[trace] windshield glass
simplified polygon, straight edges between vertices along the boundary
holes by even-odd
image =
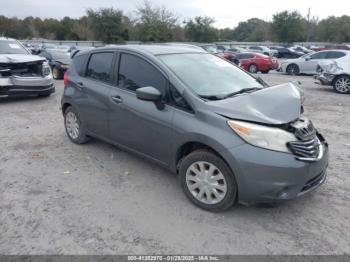
[[[58,59],[66,59],[64,60],[70,59],[70,55],[67,53],[63,51],[58,51],[60,52],[51,52],[51,54],[53,58],[53,59],[57,60]]]
[[[216,53],[220,52],[217,48],[216,46],[203,46],[203,50],[204,48],[207,52],[212,53]]]
[[[29,52],[22,46],[17,42],[15,41],[4,41],[0,40],[0,54],[29,54]]]
[[[179,77],[182,82],[200,96],[210,96],[223,97],[233,93],[238,92],[243,89],[256,87],[263,88],[263,86],[254,78],[232,64],[223,59],[219,58],[214,55],[202,53],[195,53],[191,54],[180,54],[160,55],[159,57],[171,71]]]

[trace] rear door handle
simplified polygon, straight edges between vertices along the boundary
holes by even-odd
[[[84,84],[82,82],[78,82],[76,85],[76,86],[79,90],[83,90],[84,88]]]
[[[123,102],[122,98],[118,95],[116,96],[112,96],[111,99],[114,103],[119,104]]]

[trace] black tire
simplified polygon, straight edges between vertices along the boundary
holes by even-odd
[[[266,71],[260,71],[264,74],[268,74],[269,72],[269,70],[264,70]]]
[[[196,150],[191,153],[182,159],[180,163],[179,170],[179,176],[182,188],[187,198],[193,203],[199,207],[206,210],[211,211],[217,212],[226,210],[231,207],[236,203],[237,193],[237,186],[236,181],[234,175],[232,171],[226,163],[220,157],[213,153],[209,151],[205,150]],[[202,202],[196,198],[191,192],[188,187],[186,180],[186,174],[188,170],[191,165],[199,161],[204,161],[209,163],[215,165],[220,172],[224,176],[227,187],[225,196],[223,198],[220,202],[213,204],[207,204]]]
[[[333,82],[333,87],[336,92],[342,94],[349,94],[350,92],[350,76],[345,75],[341,75],[335,78]]]
[[[84,126],[80,120],[77,110],[75,110],[72,106],[68,106],[70,107],[67,107],[64,113],[64,123],[66,132],[68,137],[73,143],[78,144],[82,144],[86,143],[89,139],[85,132]],[[73,114],[76,116],[78,125],[78,133],[77,137],[73,137],[68,130],[67,123],[67,117],[69,113]]]
[[[258,68],[256,64],[251,64],[250,66],[249,64],[248,70],[250,73],[254,73],[254,74],[258,72]]]
[[[63,78],[63,77],[60,71],[57,67],[53,67],[52,70],[52,75],[55,80],[58,80]]]
[[[291,65],[288,65],[286,69],[286,73],[289,75],[299,75],[300,71],[300,69],[298,65],[294,64],[289,64]]]

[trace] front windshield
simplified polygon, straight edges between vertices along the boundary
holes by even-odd
[[[204,46],[203,48],[208,52],[214,54],[220,52],[217,48],[216,46]]]
[[[0,54],[29,54],[29,52],[22,46],[16,41],[10,41],[6,40],[4,41],[0,40]]]
[[[223,59],[219,58],[214,55],[202,53],[193,53],[189,54],[181,54],[159,55],[159,57],[171,71],[179,77],[182,82],[200,96],[205,97],[213,96],[218,97],[223,97],[247,88],[263,88],[263,86],[254,78],[232,64]]]

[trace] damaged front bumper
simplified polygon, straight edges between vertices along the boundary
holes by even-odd
[[[35,95],[48,95],[55,92],[55,88],[51,74],[49,76],[43,77],[37,76],[29,77],[15,76],[11,76],[4,78],[0,78],[0,97],[20,96]]]

